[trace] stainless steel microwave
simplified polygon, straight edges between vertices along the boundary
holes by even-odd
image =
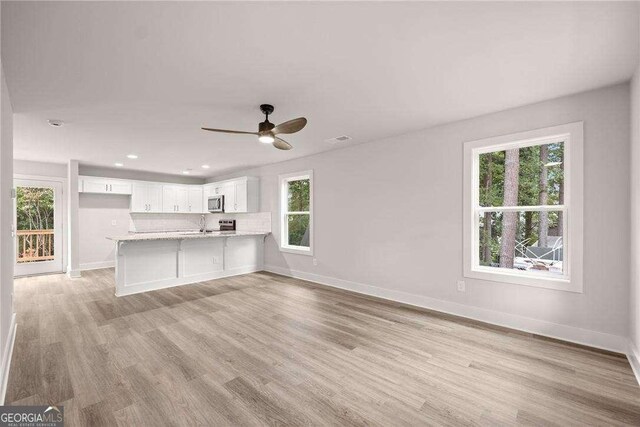
[[[208,212],[224,212],[224,195],[213,195],[215,196],[210,196],[208,199]]]

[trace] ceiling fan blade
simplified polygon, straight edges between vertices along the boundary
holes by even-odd
[[[202,130],[210,131],[214,132],[218,132],[236,134],[242,134],[259,135],[259,133],[257,132],[238,131],[232,130],[219,129],[209,128],[204,128],[203,126]]]
[[[274,147],[281,150],[289,150],[293,148],[290,144],[280,138],[276,137],[273,143]]]
[[[307,119],[303,117],[293,119],[280,124],[274,127],[271,131],[275,134],[289,134],[297,132],[301,130],[305,127],[307,123]]]

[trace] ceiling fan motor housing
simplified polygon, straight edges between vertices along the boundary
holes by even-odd
[[[274,110],[274,106],[269,104],[261,104],[260,107],[261,112],[266,115],[265,121],[260,123],[259,124],[259,133],[266,133],[275,127],[275,124],[269,122],[268,117]]]
[[[263,122],[259,123],[259,133],[267,132],[271,130],[275,127],[275,125],[267,120],[266,120]]]

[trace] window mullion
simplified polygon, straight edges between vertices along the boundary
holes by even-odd
[[[485,207],[477,206],[474,208],[477,214],[488,212],[517,212],[522,211],[545,212],[549,212],[556,211],[567,212],[567,205],[541,205],[539,206],[495,206]]]

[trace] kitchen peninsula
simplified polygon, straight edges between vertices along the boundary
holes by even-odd
[[[116,296],[123,296],[153,290],[260,271],[263,267],[264,238],[270,233],[261,231],[216,231],[212,232],[182,231],[183,232],[138,233],[107,238],[116,243],[115,271],[116,279]]]

